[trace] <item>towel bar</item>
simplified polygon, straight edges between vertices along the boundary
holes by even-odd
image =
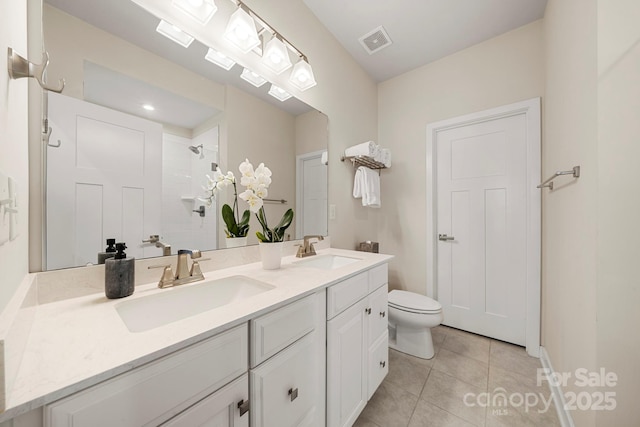
[[[553,190],[553,180],[559,176],[572,174],[574,178],[580,178],[580,166],[573,166],[572,170],[562,171],[557,171],[549,178],[542,183],[537,186],[537,188],[542,188],[547,187],[551,190]]]

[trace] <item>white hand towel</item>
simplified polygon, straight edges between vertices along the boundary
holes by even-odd
[[[345,151],[345,157],[352,157],[361,155],[366,156],[374,157],[378,148],[377,144],[372,141],[369,141],[346,148]]]
[[[359,170],[362,170],[363,179],[362,198],[362,205],[374,208],[380,208],[381,204],[380,191],[380,178],[378,172],[365,167],[360,167]]]
[[[353,193],[353,197],[356,198],[362,198],[363,196],[364,177],[364,173],[361,171],[362,167],[359,167],[356,171],[354,179]]]

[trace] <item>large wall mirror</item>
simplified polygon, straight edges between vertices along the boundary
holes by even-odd
[[[267,94],[269,83],[258,89],[240,78],[240,64],[227,71],[205,60],[208,48],[196,40],[186,49],[156,32],[159,19],[129,0],[43,0],[43,44],[52,59],[48,72],[50,82],[65,77],[66,87],[62,94],[48,93],[44,110],[52,130],[45,152],[46,210],[44,229],[44,266],[47,270],[95,264],[107,238],[127,242],[129,255],[138,258],[160,256],[183,248],[208,250],[225,248],[225,235],[220,213],[222,203],[233,203],[233,187],[224,188],[210,207],[200,200],[205,194],[206,175],[216,168],[239,175],[238,166],[246,157],[256,166],[263,161],[273,172],[266,210],[271,221],[277,221],[288,207],[294,209],[297,219],[288,231],[291,239],[307,234],[327,234],[327,166],[321,161],[328,144],[328,117],[293,97],[283,102]],[[259,223],[252,217],[248,243],[255,244]],[[246,202],[240,201],[241,211],[247,208]]]

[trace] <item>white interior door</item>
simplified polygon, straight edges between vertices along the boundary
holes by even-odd
[[[304,155],[297,156],[297,207],[296,236],[299,239],[306,235],[320,235],[325,236],[328,234],[327,225],[327,166],[321,163],[322,150]]]
[[[526,344],[527,232],[527,201],[526,197],[527,153],[526,117],[521,114],[457,127],[439,132],[437,138],[437,279],[439,300],[443,306],[444,324],[521,345]]]
[[[106,237],[127,243],[127,255],[137,257],[160,255],[158,248],[142,244],[142,240],[153,234],[159,234],[161,225],[162,141],[162,125],[67,96],[49,93],[49,120],[53,130],[51,141],[61,141],[58,148],[49,147],[47,153],[47,270],[97,263],[97,253],[103,251]]]

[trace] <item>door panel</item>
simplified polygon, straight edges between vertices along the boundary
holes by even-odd
[[[60,147],[47,147],[47,269],[53,269],[97,263],[97,253],[104,250],[105,238],[111,238],[128,243],[127,256],[142,257],[161,255],[160,249],[142,243],[142,239],[152,234],[158,234],[161,226],[162,142],[162,126],[157,123],[66,96],[49,93],[49,118],[52,129],[52,139],[61,143]]]
[[[525,344],[526,296],[526,122],[522,114],[449,129],[439,132],[437,138],[437,233],[453,236],[453,240],[437,240],[437,266],[438,298],[443,306],[444,324],[517,344]]]

